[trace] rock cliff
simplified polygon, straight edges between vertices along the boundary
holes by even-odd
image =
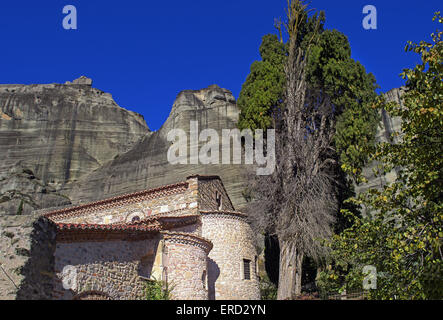
[[[216,174],[221,176],[235,205],[240,209],[244,204],[243,192],[244,184],[241,174],[245,169],[240,165],[171,165],[167,159],[167,152],[172,143],[165,138],[171,129],[183,129],[189,138],[190,121],[198,121],[198,131],[208,128],[215,129],[221,137],[221,130],[236,128],[239,112],[232,93],[215,85],[199,90],[186,90],[179,93],[166,122],[156,133],[150,131],[141,115],[119,107],[110,95],[92,87],[92,80],[85,77],[63,84],[29,85],[0,85],[0,211],[4,214],[29,214],[32,210],[87,202],[176,182],[194,174]]]
[[[242,194],[244,188],[243,165],[171,165],[167,159],[167,152],[171,144],[166,137],[171,129],[183,129],[189,137],[190,120],[197,121],[199,129],[212,128],[220,134],[222,129],[236,128],[239,112],[232,93],[215,85],[201,90],[187,90],[179,93],[166,122],[157,132],[151,132],[140,115],[121,108],[113,101],[110,95],[93,88],[91,79],[82,78],[63,84],[35,85],[0,85],[0,274],[0,299],[31,299],[44,297],[46,285],[51,278],[53,267],[51,260],[54,243],[52,228],[39,218],[46,208],[87,202],[183,180],[191,174],[216,174],[221,176],[234,204],[239,208],[244,202]],[[27,265],[39,265],[39,270],[30,270]],[[43,284],[37,288],[36,283]]]
[[[362,184],[356,187],[355,189],[357,193],[363,192],[371,188],[382,188],[383,186],[392,182],[396,179],[396,169],[383,176],[375,176],[373,169],[377,167],[377,162],[373,162],[363,169],[363,174],[368,180],[367,184]],[[382,110],[381,115],[380,113],[381,119],[377,132],[376,137],[377,142],[392,142],[392,133],[401,131],[401,119],[398,117],[392,117]],[[403,105],[401,98],[405,90],[403,87],[390,90],[390,91],[385,94],[386,101],[391,102],[395,102],[401,105]]]
[[[189,138],[190,132],[190,121],[197,121],[199,131],[208,128],[215,129],[221,137],[221,130],[236,128],[239,112],[232,93],[215,85],[199,90],[187,90],[179,93],[166,122],[158,131],[151,133],[142,116],[118,106],[110,95],[92,87],[92,80],[84,77],[63,84],[31,85],[0,85],[0,299],[34,298],[33,292],[44,292],[45,288],[32,287],[36,283],[45,283],[50,280],[53,269],[51,260],[54,243],[54,231],[39,218],[41,212],[31,212],[40,209],[88,202],[183,180],[191,174],[203,174],[220,175],[235,207],[240,210],[246,202],[243,197],[245,165],[171,165],[167,159],[167,152],[172,143],[167,140],[167,134],[173,129],[183,129]],[[378,141],[388,141],[392,131],[400,129],[400,121],[382,112],[382,119],[377,135]],[[355,189],[360,192],[374,186],[381,186],[395,178],[395,172],[385,177],[375,177],[371,170],[375,164],[371,164],[364,171],[370,182]],[[400,102],[403,89],[394,89],[386,94],[387,100]],[[28,270],[29,261],[39,265],[39,270]]]
[[[167,140],[167,133],[173,129],[183,129],[188,137],[188,146],[189,148],[190,121],[198,121],[198,131],[208,128],[215,129],[221,138],[221,129],[231,129],[236,128],[239,114],[235,99],[230,91],[221,88],[215,85],[206,88],[199,90],[186,90],[179,93],[174,103],[168,119],[158,131],[144,137],[127,152],[120,155],[116,158],[72,185],[70,189],[69,197],[76,203],[89,201],[167,184],[183,180],[188,176],[194,174],[204,174],[219,175],[222,179],[227,190],[236,208],[241,208],[245,203],[242,193],[244,189],[244,179],[242,175],[245,168],[241,165],[209,165],[193,164],[173,165],[168,162],[167,152],[172,143]],[[188,147],[188,159],[190,159],[190,153]]]
[[[240,209],[246,204],[242,194],[244,190],[244,165],[202,165],[198,164],[172,165],[167,161],[167,152],[172,143],[165,138],[171,129],[183,129],[189,138],[190,121],[198,121],[198,131],[208,128],[215,129],[221,137],[221,129],[234,129],[238,120],[239,111],[232,93],[215,85],[199,90],[186,90],[179,93],[172,107],[169,117],[157,132],[150,132],[142,116],[119,107],[110,95],[92,87],[92,79],[81,77],[73,81],[62,84],[30,85],[0,85],[0,214],[27,214],[36,209],[82,203],[180,181],[192,174],[216,174],[221,176],[235,206]],[[392,131],[400,128],[400,120],[391,118],[383,111],[377,137],[378,141],[386,141]],[[368,184],[356,187],[356,191],[360,192],[374,186],[380,186],[395,178],[395,172],[383,177],[375,177],[372,172],[374,163],[363,170],[369,180]],[[386,95],[388,101],[399,101],[404,88],[390,90]]]
[[[103,165],[118,155],[128,150],[142,137],[151,134],[142,116],[119,107],[108,93],[92,88],[92,80],[85,77],[64,84],[10,85],[0,85],[0,212],[13,214],[20,213],[29,213],[33,209],[70,203],[65,185],[73,182]]]

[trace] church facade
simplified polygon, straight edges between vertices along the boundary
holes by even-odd
[[[188,177],[185,181],[174,184],[46,213],[45,217],[56,226],[55,273],[53,288],[53,299],[143,299],[146,281],[159,280],[166,281],[172,290],[171,295],[172,299],[201,300],[259,299],[258,259],[251,229],[244,214],[235,210],[219,176],[196,176]]]

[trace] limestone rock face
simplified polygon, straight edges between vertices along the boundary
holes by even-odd
[[[18,215],[29,214],[34,210],[42,208],[62,206],[72,204],[66,195],[62,194],[51,185],[40,180],[31,170],[21,166],[21,162],[17,164],[11,167],[8,171],[0,173],[0,214],[5,213],[11,215]]]
[[[227,165],[220,164],[214,165],[190,164],[190,121],[198,121],[198,131],[209,128],[217,131],[221,138],[223,129],[235,129],[238,121],[239,111],[232,93],[215,85],[206,88],[199,90],[186,90],[179,93],[174,103],[168,119],[158,131],[144,137],[128,151],[70,186],[69,196],[74,203],[83,203],[95,200],[163,185],[185,180],[187,176],[197,174],[220,175],[235,207],[239,209],[246,203],[242,195],[245,184],[243,175],[244,165]],[[167,157],[167,153],[172,143],[166,139],[169,131],[175,129],[182,129],[186,133],[188,146],[187,164],[169,164]]]
[[[36,209],[66,203],[66,201],[53,201],[51,193],[59,191],[66,196],[65,185],[74,181],[100,167],[117,155],[130,149],[141,137],[151,134],[142,116],[119,107],[112,98],[111,95],[91,87],[92,81],[84,76],[70,84],[0,85],[0,199],[0,211],[14,214],[18,211],[20,204],[24,199],[23,209],[27,214],[31,208]],[[31,173],[32,179],[23,176],[23,169]]]
[[[368,183],[360,185],[355,188],[357,193],[363,192],[371,188],[382,188],[383,186],[392,182],[396,179],[396,170],[393,171],[383,176],[376,177],[373,172],[373,169],[378,165],[375,161],[363,169],[363,175],[368,179]],[[379,142],[392,142],[392,138],[391,136],[393,132],[399,132],[401,129],[401,121],[400,117],[392,117],[383,110],[381,111],[381,121],[377,130],[376,139]],[[405,90],[403,87],[390,90],[385,95],[387,102],[395,102],[401,105],[403,105],[401,98]]]

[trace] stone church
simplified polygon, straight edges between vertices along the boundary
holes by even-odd
[[[55,271],[52,299],[143,299],[146,281],[165,280],[172,288],[172,298],[202,300],[259,299],[258,260],[252,232],[245,215],[235,210],[219,176],[196,176],[189,177],[183,182],[45,213],[45,217],[56,226]]]

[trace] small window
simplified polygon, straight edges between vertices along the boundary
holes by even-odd
[[[255,258],[255,274],[258,278],[259,274],[258,262],[258,258],[256,255]]]
[[[205,291],[207,289],[206,286],[206,281],[207,283],[206,278],[206,270],[204,270],[202,276],[203,287]]]
[[[250,264],[251,266],[251,260],[245,259],[243,259],[244,278],[244,280],[251,280],[251,270]]]
[[[222,201],[221,194],[218,192],[216,192],[216,197],[217,209],[220,210],[222,209]]]
[[[133,223],[140,222],[140,217],[138,216],[134,216],[131,221]]]

